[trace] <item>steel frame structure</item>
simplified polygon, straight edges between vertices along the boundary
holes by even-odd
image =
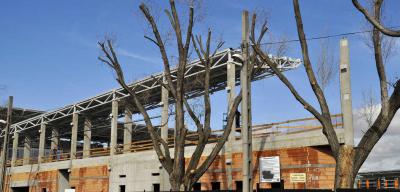
[[[90,110],[103,108],[110,104],[114,100],[123,100],[130,96],[123,88],[119,88],[70,105],[66,106],[16,123],[11,126],[10,134],[14,134],[14,132],[21,132],[36,127],[40,127],[40,123],[48,123],[66,118],[71,117],[73,113],[80,113]],[[160,106],[161,96],[161,87],[160,83],[163,77],[163,72],[155,74],[134,82],[129,85],[137,94],[139,98],[142,98],[143,103],[146,109],[152,109]],[[211,72],[210,85],[211,92],[222,90],[226,88],[226,71],[227,63],[232,62],[241,67],[241,63],[234,60],[233,56],[241,53],[241,49],[226,49],[215,54],[213,58],[214,62],[211,67]],[[297,68],[301,63],[301,59],[294,59],[286,57],[275,57],[269,54],[269,56],[278,66],[280,70],[285,71]],[[185,74],[185,81],[190,84],[196,76],[204,74],[205,67],[199,60],[195,60],[188,65]],[[202,87],[194,84],[185,88],[186,96],[189,98],[200,96],[203,92]],[[267,65],[264,64],[261,71],[253,76],[253,81],[262,79],[274,75]],[[176,80],[176,74],[177,70],[175,67],[171,72],[173,80]],[[239,84],[239,77],[236,77],[237,84]],[[236,67],[238,74],[240,70],[240,67]],[[3,131],[0,136],[3,137],[4,133]]]

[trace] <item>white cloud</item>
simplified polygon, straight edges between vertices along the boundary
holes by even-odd
[[[359,171],[376,171],[385,170],[400,169],[400,144],[399,140],[400,136],[400,112],[397,112],[387,130],[387,131],[374,147],[369,156]],[[354,111],[354,120],[355,138],[356,144],[359,142],[363,134],[363,131],[367,130],[368,126],[366,121],[362,117],[360,114],[361,109],[359,109]],[[373,117],[376,118],[380,109],[379,105]]]
[[[118,49],[118,54],[122,56],[128,57],[137,60],[141,60],[150,63],[157,64],[161,64],[161,62],[159,58],[157,57],[148,57],[133,53],[127,50],[123,49],[119,48],[121,49]]]

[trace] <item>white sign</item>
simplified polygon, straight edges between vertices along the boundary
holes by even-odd
[[[274,156],[270,157],[262,157],[259,159],[260,175],[260,182],[267,182],[269,183],[280,182],[280,165],[279,156]]]
[[[306,181],[306,173],[290,173],[290,182],[295,183],[305,183]]]
[[[75,192],[75,189],[65,189],[64,192]]]

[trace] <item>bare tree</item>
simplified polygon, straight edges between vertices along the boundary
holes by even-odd
[[[356,147],[340,144],[338,137],[334,129],[330,111],[323,91],[320,84],[317,80],[309,57],[307,40],[304,31],[300,8],[298,0],[293,0],[294,10],[298,34],[302,51],[303,61],[308,79],[314,93],[318,101],[319,109],[315,108],[303,97],[286,77],[283,73],[278,70],[276,64],[270,60],[267,53],[263,52],[257,42],[261,39],[267,30],[267,27],[262,27],[257,41],[256,39],[255,32],[256,15],[253,15],[252,30],[250,39],[252,42],[252,48],[262,61],[269,65],[277,76],[291,92],[295,99],[321,123],[323,133],[327,139],[333,155],[336,161],[335,188],[352,188],[354,183],[355,176],[373,148],[386,131],[395,114],[400,107],[400,79],[394,86],[394,90],[389,98],[388,94],[385,71],[382,59],[382,54],[380,40],[379,36],[374,35],[374,44],[377,69],[381,84],[381,99],[382,107],[376,119],[368,129]],[[380,11],[381,0],[377,0],[374,7],[375,11]],[[372,19],[375,20],[379,25],[379,16]]]
[[[395,37],[386,36],[386,35],[379,34],[379,36],[381,43],[382,55],[384,64],[386,64],[388,60],[392,55],[396,53],[396,46],[397,42]],[[370,31],[370,32],[363,34],[363,38],[366,45],[369,48],[374,52],[374,39],[373,41],[374,35],[374,26],[372,25],[367,21],[366,20],[366,25],[365,27],[366,31]],[[369,10],[370,11],[374,14],[375,14],[374,8],[375,0],[368,0],[368,4]],[[382,11],[380,11],[380,15],[379,16],[381,21],[387,20],[386,19],[385,15],[382,14]],[[382,1],[382,10],[384,9],[384,5]]]
[[[165,11],[174,32],[178,52],[177,74],[174,80],[171,75],[170,62],[165,46],[165,43],[161,37],[157,24],[150,12],[148,7],[143,3],[140,5],[140,9],[151,27],[154,37],[144,36],[157,46],[160,52],[163,61],[166,83],[159,82],[162,86],[166,88],[172,96],[175,104],[175,121],[174,154],[170,155],[170,150],[166,141],[160,137],[153,125],[149,116],[145,108],[137,96],[134,90],[127,85],[124,78],[124,74],[111,41],[107,40],[98,43],[105,56],[99,58],[102,62],[110,67],[115,71],[117,81],[129,94],[133,103],[144,118],[145,123],[152,140],[154,149],[162,165],[168,173],[171,186],[173,191],[179,191],[183,185],[186,190],[190,190],[192,185],[201,177],[212,163],[220,151],[227,139],[230,133],[236,110],[241,100],[241,92],[235,97],[233,107],[230,109],[227,120],[228,125],[210,153],[204,161],[200,164],[200,158],[209,139],[211,134],[211,109],[209,92],[210,86],[210,67],[213,62],[213,57],[222,45],[222,43],[217,44],[214,51],[211,50],[211,31],[209,30],[205,44],[200,36],[195,37],[192,33],[194,22],[194,11],[193,7],[189,7],[188,20],[185,39],[183,33],[179,15],[176,9],[174,0],[170,0],[170,9]],[[188,63],[189,51],[191,43],[200,61],[205,67],[205,72],[203,76],[204,100],[204,119],[202,122],[189,104],[185,95],[185,77],[186,67]],[[185,150],[185,141],[188,130],[185,126],[185,110],[188,113],[191,119],[195,123],[198,135],[198,140],[194,152],[186,165],[184,156]]]
[[[362,101],[362,105],[360,109],[359,114],[365,121],[367,123],[368,127],[371,127],[376,117],[376,113],[378,112],[378,104],[375,97],[372,89],[370,87],[368,90],[364,90],[362,93],[363,100]],[[363,129],[360,130],[364,133],[365,133],[365,130]]]
[[[324,90],[333,81],[336,74],[337,74],[335,57],[334,56],[333,52],[331,49],[327,40],[323,40],[322,42],[321,40],[320,51],[321,51],[318,59],[317,66],[317,72],[316,74],[318,82],[321,86],[321,89]]]

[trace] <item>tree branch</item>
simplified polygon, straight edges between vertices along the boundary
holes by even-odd
[[[99,57],[100,60],[112,68],[115,72],[117,76],[117,82],[128,92],[141,114],[143,115],[146,126],[151,137],[153,142],[153,146],[159,158],[161,164],[164,166],[168,173],[172,173],[172,160],[170,156],[169,149],[167,142],[162,139],[158,134],[154,127],[146,110],[137,97],[134,91],[125,83],[124,76],[123,72],[119,63],[117,57],[110,40],[105,40],[107,41],[107,45],[103,42],[98,43],[101,49],[107,58],[108,60]],[[160,147],[160,143],[164,149],[163,152]]]
[[[362,6],[358,1],[359,0],[352,0],[353,4],[365,17],[373,26],[386,35],[394,37],[400,37],[400,30],[391,30],[383,26],[380,22],[380,21],[370,15],[369,15],[368,11],[364,8]],[[382,0],[377,0],[376,3],[380,3],[380,4],[384,1]]]
[[[168,83],[170,86],[171,92],[176,95],[176,91],[172,80],[170,66],[169,61],[165,47],[164,43],[159,32],[156,22],[155,22],[153,17],[152,17],[148,8],[143,2],[140,6],[140,8],[146,19],[149,23],[153,31],[154,37],[155,35],[156,40],[151,39],[150,41],[154,42],[159,48],[162,57],[166,79]]]
[[[250,40],[252,41],[252,47],[255,52],[260,58],[260,59],[270,67],[274,73],[289,90],[298,102],[303,105],[305,109],[315,116],[322,125],[323,127],[323,132],[327,138],[332,150],[333,154],[337,157],[339,150],[339,142],[335,131],[332,125],[332,122],[330,121],[331,117],[326,118],[324,114],[321,114],[310,104],[299,94],[292,84],[286,77],[278,68],[276,64],[262,51],[259,44],[260,40],[258,40],[264,36],[266,27],[261,28],[260,36],[256,41],[255,34],[255,29],[256,17],[254,14],[253,16],[251,32]],[[314,81],[316,81],[312,69],[307,73],[313,73],[309,75],[309,78],[314,76]],[[314,86],[317,85],[314,83],[310,83]],[[307,54],[304,58],[308,58]],[[329,115],[329,109],[327,113]],[[310,62],[307,63],[310,65]],[[304,52],[307,53],[307,51]],[[309,70],[311,69],[306,69]]]
[[[383,115],[381,110],[378,116],[373,124],[362,137],[357,147],[356,154],[355,156],[357,157],[354,164],[355,170],[359,170],[359,169],[367,158],[373,148],[386,131],[392,120],[393,120],[394,116],[400,107],[400,80],[398,80],[395,85],[394,90],[389,100],[388,111],[388,115]]]
[[[388,88],[386,75],[384,63],[382,55],[382,44],[381,46],[382,40],[381,35],[379,31],[375,26],[372,33],[373,46],[375,55],[375,61],[378,74],[380,82],[381,102],[382,108],[381,107],[382,115],[387,117],[389,105]],[[381,11],[382,1],[379,0],[374,3],[374,16],[377,21],[380,22]]]

